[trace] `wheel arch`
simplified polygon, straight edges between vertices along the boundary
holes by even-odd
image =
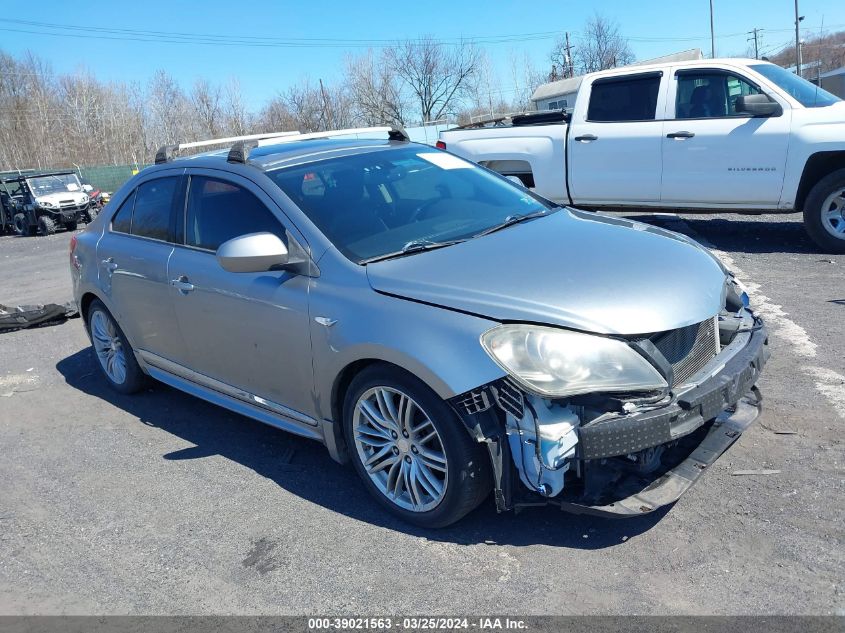
[[[803,211],[806,200],[813,187],[823,178],[839,169],[845,168],[845,150],[818,152],[810,156],[805,164],[799,184],[795,201],[795,210]]]

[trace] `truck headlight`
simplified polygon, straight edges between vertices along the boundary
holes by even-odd
[[[619,392],[660,390],[669,386],[662,375],[643,357],[625,343],[614,339],[543,326],[515,324],[498,326],[481,335],[481,343],[489,355],[518,382],[529,391],[546,397],[561,397],[593,392]]]
[[[37,201],[39,206],[50,209],[57,207],[51,202],[38,200],[40,201]]]

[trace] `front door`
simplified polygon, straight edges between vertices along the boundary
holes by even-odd
[[[669,92],[669,106],[662,136],[663,166],[662,202],[693,206],[721,204],[750,208],[777,205],[781,194],[788,147],[791,109],[785,108],[780,116],[756,117],[736,112],[736,99],[741,96],[761,93],[760,89],[752,80],[735,73],[710,69],[692,69],[675,72]]]
[[[290,237],[272,200],[251,182],[230,174],[222,177],[213,174],[220,172],[196,170],[190,177],[184,221],[184,245],[176,248],[169,262],[168,273],[171,283],[171,294],[180,328],[189,351],[189,369],[241,391],[235,396],[301,421],[313,422],[315,411],[308,309],[309,278],[286,271],[254,273],[231,273],[222,268],[216,258],[215,251],[223,242],[241,235],[259,232],[273,232],[289,245]]]
[[[657,202],[660,195],[662,122],[657,119],[658,103],[662,103],[662,72],[649,72],[599,79],[588,85],[582,84],[580,90],[587,92],[590,100],[579,99],[570,124],[568,147],[569,186],[572,198],[576,205],[606,205]]]
[[[167,265],[174,248],[172,215],[182,178],[178,175],[161,176],[159,171],[155,178],[141,183],[122,204],[112,218],[97,246],[97,262],[100,285],[119,324],[135,348],[140,351],[144,350],[177,362],[184,361],[185,349],[177,326],[168,284]]]

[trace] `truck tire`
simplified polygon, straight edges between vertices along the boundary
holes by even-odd
[[[839,169],[821,179],[811,190],[804,204],[803,216],[805,229],[812,240],[822,249],[826,252],[837,253],[845,253],[845,169]]]
[[[78,225],[78,221],[74,220],[75,221],[69,221],[65,223],[65,227],[68,232],[77,230]]]
[[[42,235],[53,235],[56,231],[56,225],[54,221],[50,217],[46,216],[41,216],[38,221],[38,229]]]
[[[36,235],[37,227],[30,226],[29,222],[25,214],[19,213],[14,216],[13,222],[14,220],[15,233],[20,236],[32,236]]]

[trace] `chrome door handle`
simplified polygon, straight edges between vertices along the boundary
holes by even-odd
[[[183,275],[178,278],[170,281],[170,285],[174,287],[182,293],[185,294],[194,290],[195,286],[189,282],[186,276]]]
[[[695,133],[687,131],[678,131],[680,132],[675,132],[667,134],[667,138],[674,139],[681,139],[681,140],[694,137]]]
[[[109,272],[114,272],[118,268],[118,264],[114,262],[114,258],[110,257],[109,258],[102,260],[101,263],[105,269]]]
[[[574,138],[575,141],[584,142],[590,142],[598,140],[598,136],[591,134],[584,134],[586,135],[581,135]]]

